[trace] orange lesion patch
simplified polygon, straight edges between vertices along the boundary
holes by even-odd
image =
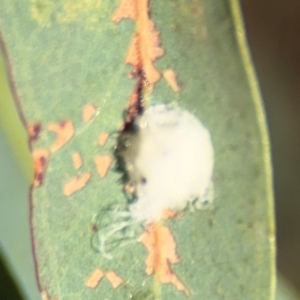
[[[54,152],[58,151],[61,148],[72,138],[75,132],[75,130],[72,122],[70,121],[64,121],[60,123],[52,123],[48,124],[47,129],[56,133],[57,137],[54,143],[51,148],[51,151]]]
[[[178,92],[180,89],[180,88],[177,82],[177,75],[174,70],[170,69],[168,69],[164,71],[163,74],[164,77],[173,90],[174,92]]]
[[[109,155],[100,155],[95,158],[95,163],[97,170],[97,171],[101,178],[103,178],[106,176],[109,169],[112,163],[112,157]]]
[[[82,159],[79,152],[74,152],[73,154],[72,152],[72,156],[73,164],[74,167],[77,171],[82,165]]]
[[[80,176],[75,176],[70,179],[63,187],[63,192],[65,196],[70,196],[74,193],[80,190],[85,187],[87,183],[90,179],[91,178],[91,174],[88,172],[86,172]]]
[[[82,110],[82,116],[83,120],[85,123],[89,123],[95,115],[97,113],[97,109],[95,105],[91,104],[88,104],[84,106]]]
[[[97,268],[96,268],[92,274],[89,277],[86,282],[86,286],[90,288],[95,288],[100,282],[104,276],[104,272],[101,269]]]
[[[34,177],[33,186],[36,187],[40,186],[43,182],[44,177],[46,168],[49,160],[50,154],[48,150],[44,149],[38,149],[33,151],[34,167]]]
[[[109,280],[109,281],[113,287],[114,288],[116,289],[117,288],[124,282],[124,280],[114,272],[112,271],[105,273],[106,278]]]
[[[126,57],[125,62],[133,66],[132,73],[135,75],[139,74],[139,70],[143,70],[145,78],[148,84],[150,89],[152,89],[154,85],[160,78],[160,73],[154,66],[154,61],[158,58],[164,55],[164,51],[161,47],[160,36],[159,38],[160,33],[155,28],[154,22],[150,19],[149,12],[149,0],[122,0],[119,7],[112,16],[112,21],[117,22],[124,18],[130,18],[136,21],[137,24],[135,33],[131,42],[128,53]]]
[[[85,284],[88,288],[96,288],[99,284],[103,278],[105,276],[115,290],[117,288],[125,281],[122,278],[113,271],[111,271],[105,272],[99,268],[96,268],[91,275],[90,275]]]
[[[170,265],[173,264],[178,263],[180,260],[176,253],[176,243],[174,238],[169,228],[159,223],[155,223],[148,226],[146,230],[142,235],[140,239],[141,241],[147,249],[149,254],[146,260],[146,273],[149,275],[154,274],[157,280],[162,283],[170,283],[174,285],[179,291],[183,291],[187,297],[189,294],[189,290],[185,286],[179,279],[171,270]]]
[[[109,133],[108,132],[104,132],[100,134],[99,133],[98,139],[98,143],[100,146],[104,146],[106,143],[108,139],[109,135]]]

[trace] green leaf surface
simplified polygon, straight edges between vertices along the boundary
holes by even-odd
[[[135,28],[134,21],[126,20],[117,25],[110,21],[119,1],[75,0],[3,0],[0,15],[0,25],[14,84],[14,95],[27,124],[41,122],[40,138],[32,145],[34,149],[50,149],[56,136],[46,128],[48,123],[72,120],[76,130],[74,137],[60,150],[51,156],[42,186],[32,190],[34,239],[41,289],[46,290],[49,296],[60,300],[83,299],[186,299],[185,295],[170,284],[160,285],[145,272],[146,250],[142,244],[136,243],[115,249],[112,253],[113,259],[109,260],[91,247],[93,233],[91,221],[94,215],[102,213],[111,204],[127,204],[119,181],[120,175],[112,169],[104,179],[97,174],[94,159],[98,155],[111,153],[116,143],[116,132],[122,122],[122,115],[136,82],[127,78],[129,69],[123,62]],[[237,1],[205,0],[181,0],[165,1],[151,0],[151,16],[160,32],[165,55],[154,64],[162,72],[170,67],[174,69],[183,88],[176,94],[163,79],[158,82],[149,98],[149,103],[176,103],[196,115],[210,131],[215,153],[214,185],[215,193],[214,208],[205,211],[185,212],[181,219],[173,219],[166,222],[177,242],[177,252],[182,260],[171,268],[190,291],[190,299],[274,299],[275,276],[274,271],[274,233],[270,162],[265,122],[258,91],[247,49]],[[85,281],[96,267],[106,271],[115,271],[125,282],[115,290],[105,278],[95,289],[86,288]],[[63,195],[63,185],[74,176],[89,171],[92,176],[86,187],[69,197]],[[91,103],[97,106],[99,112],[89,124],[82,122],[82,107]],[[83,158],[83,167],[77,171],[73,167],[71,155],[77,150]],[[100,147],[97,142],[98,135],[104,131],[112,133],[105,146]]]

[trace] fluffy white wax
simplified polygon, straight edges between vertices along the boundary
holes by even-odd
[[[184,206],[188,201],[192,201],[197,198],[203,201],[207,201],[207,196],[212,176],[214,162],[213,151],[210,135],[208,131],[197,118],[190,113],[177,107],[166,105],[155,105],[146,109],[142,116],[136,119],[135,124],[138,128],[139,140],[137,154],[133,160],[133,164],[134,171],[140,174],[143,179],[135,183],[137,201],[130,206],[132,217],[140,221],[145,221],[150,222],[160,219],[163,211],[167,209],[172,209]]]

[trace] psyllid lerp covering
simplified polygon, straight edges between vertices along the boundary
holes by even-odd
[[[194,115],[178,107],[169,105],[154,105],[147,108],[140,116],[135,119],[131,132],[123,134],[120,139],[123,143],[122,149],[119,153],[124,162],[125,168],[130,184],[134,189],[135,202],[131,204],[129,208],[132,218],[138,221],[152,222],[160,219],[164,210],[184,208],[189,203],[195,203],[200,209],[213,200],[212,183],[211,185],[214,162],[214,153],[209,131],[204,126]]]

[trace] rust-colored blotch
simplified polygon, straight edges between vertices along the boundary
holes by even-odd
[[[106,176],[109,169],[111,165],[112,161],[112,157],[109,155],[101,155],[103,156],[98,156],[95,158],[95,162],[98,174],[99,174],[101,178],[104,178]]]
[[[163,75],[166,80],[173,90],[175,92],[179,92],[180,88],[177,82],[177,75],[174,70],[170,69],[163,71]]]
[[[56,133],[57,137],[54,143],[51,148],[51,152],[55,152],[62,148],[73,136],[75,132],[75,130],[72,122],[70,121],[64,121],[60,123],[52,123],[48,124],[47,129]]]
[[[174,238],[169,228],[165,226],[157,223],[148,226],[146,230],[142,235],[140,240],[148,250],[148,256],[146,260],[146,273],[149,275],[154,274],[161,283],[170,283],[174,285],[179,291],[183,291],[187,297],[190,294],[188,290],[175,274],[171,271],[170,264],[174,264],[180,261],[176,253],[176,243]]]
[[[72,155],[73,165],[76,170],[78,170],[82,165],[82,159],[79,152],[73,152]]]
[[[91,174],[88,172],[87,172],[80,176],[75,176],[71,178],[69,182],[65,184],[63,188],[63,192],[65,196],[70,196],[74,193],[80,190],[85,187],[87,183],[90,179],[91,178]]]
[[[97,267],[89,277],[86,282],[86,286],[90,288],[95,288],[99,284],[101,280],[104,276],[104,272],[100,269],[98,268]]]
[[[109,135],[109,133],[107,132],[102,132],[104,133],[100,133],[98,137],[98,142],[100,146],[104,146],[106,143],[108,139]]]
[[[89,123],[95,115],[97,113],[97,109],[95,105],[91,104],[88,104],[84,106],[82,110],[82,116],[83,120],[85,123]]]
[[[40,186],[43,182],[44,177],[47,165],[49,160],[50,154],[48,150],[46,149],[37,149],[33,151],[34,167],[34,177],[33,186],[36,187]]]
[[[27,130],[28,128],[29,140],[31,142],[36,141],[38,139],[41,128],[41,123],[39,122],[38,122],[28,125]]]
[[[140,86],[139,82],[138,82],[131,95],[129,99],[127,114],[125,120],[127,122],[129,122],[138,116],[139,112],[138,106],[139,107],[140,96],[139,94]],[[122,131],[124,128],[124,122],[121,126],[120,130]]]
[[[114,272],[112,271],[105,273],[106,278],[109,280],[109,281],[113,287],[114,288],[116,289],[118,287],[124,282],[123,279]]]

